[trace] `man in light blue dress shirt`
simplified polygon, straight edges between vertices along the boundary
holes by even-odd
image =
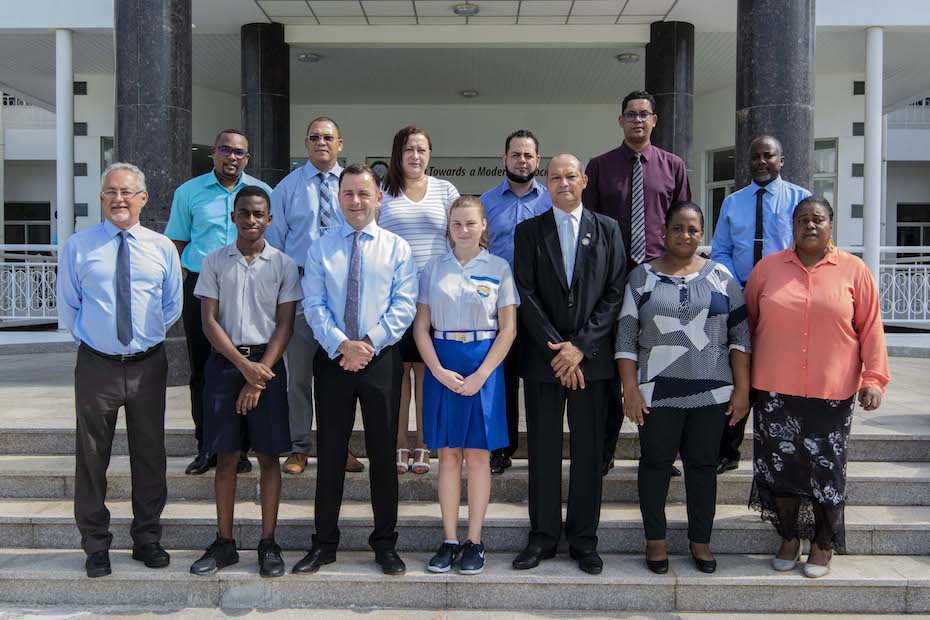
[[[186,469],[187,474],[202,474],[215,464],[215,456],[205,451],[203,444],[203,404],[204,370],[212,348],[203,332],[200,300],[193,294],[204,256],[234,242],[238,236],[231,218],[235,196],[243,186],[257,185],[271,195],[272,189],[262,181],[243,173],[249,160],[248,141],[245,135],[237,129],[226,129],[219,133],[210,154],[215,168],[207,173],[189,180],[176,189],[165,233],[174,243],[180,256],[184,275],[184,299],[183,322],[187,340],[191,372],[190,382],[192,415],[199,454]],[[249,471],[251,466],[244,453],[239,464],[239,472]]]
[[[751,183],[725,198],[715,230],[712,245],[712,259],[726,267],[743,287],[754,266],[762,257],[791,247],[793,240],[793,213],[798,203],[812,194],[808,190],[783,179],[780,175],[785,160],[781,144],[776,137],[764,135],[754,139],[750,146]],[[745,432],[747,416],[734,424],[726,426],[721,441],[717,472],[721,474],[738,467],[740,456],[739,448]]]
[[[133,541],[132,557],[153,569],[168,566],[170,558],[160,544],[160,516],[167,497],[164,427],[168,364],[163,345],[168,330],[182,312],[182,282],[179,258],[169,239],[138,224],[140,213],[148,199],[144,174],[135,166],[119,162],[108,167],[101,184],[101,205],[106,221],[70,237],[62,248],[57,279],[59,316],[79,346],[75,371],[76,443],[74,508],[83,548],[88,556],[85,566],[89,578],[111,574],[108,552],[112,539],[105,501],[107,471],[118,410],[125,407],[132,478],[133,520],[130,531]]]
[[[266,241],[295,260],[302,271],[310,246],[331,230],[338,229],[345,221],[338,203],[338,180],[343,168],[338,164],[338,156],[344,146],[337,123],[328,117],[319,117],[310,122],[305,138],[308,160],[305,164],[288,174],[275,188],[271,195],[271,208],[272,220],[265,233]],[[289,422],[291,437],[291,453],[283,465],[283,472],[291,474],[301,474],[305,469],[310,450],[310,435],[313,417],[313,360],[319,346],[300,307],[295,318],[294,333],[284,357],[288,373]],[[352,470],[358,469],[361,464],[350,455]]]
[[[418,287],[416,269],[409,245],[400,237],[379,227],[373,218],[382,198],[378,176],[367,166],[356,164],[346,167],[340,178],[339,201],[346,223],[310,246],[302,282],[305,315],[320,346],[315,359],[314,374],[319,385],[327,386],[316,394],[318,461],[314,517],[316,530],[309,553],[292,569],[296,573],[312,573],[335,560],[340,537],[338,519],[342,500],[349,441],[356,416],[356,402],[360,403],[365,433],[375,530],[368,539],[384,574],[402,574],[406,567],[395,551],[398,491],[395,457],[403,364],[397,344],[413,321]]]
[[[489,252],[505,259],[513,270],[514,234],[516,226],[523,221],[539,215],[552,208],[552,202],[548,190],[535,179],[541,160],[538,139],[530,130],[520,129],[510,134],[506,139],[503,160],[507,178],[479,198],[485,210],[489,237]],[[505,395],[509,442],[509,446],[495,451],[491,455],[491,474],[501,475],[511,464],[511,458],[518,448],[519,438],[519,407],[518,403],[519,369],[518,357],[519,345],[516,341],[504,361]]]

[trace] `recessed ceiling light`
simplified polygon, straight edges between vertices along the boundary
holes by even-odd
[[[633,52],[627,52],[616,55],[616,59],[621,63],[626,64],[630,64],[638,62],[640,59],[640,54]]]
[[[478,96],[479,92],[476,90],[471,89],[461,90],[460,95],[466,98],[473,98]]]
[[[316,63],[321,62],[322,56],[316,53],[309,52],[305,53],[301,53],[297,56],[297,60],[301,62],[308,63]]]
[[[453,6],[453,13],[456,15],[466,17],[471,17],[476,16],[479,12],[479,6],[466,1],[466,2],[457,4]]]

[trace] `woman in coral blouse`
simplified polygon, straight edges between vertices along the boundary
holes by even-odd
[[[846,497],[846,469],[849,435],[856,396],[865,412],[879,408],[890,374],[876,286],[870,271],[860,259],[832,246],[833,209],[825,199],[809,197],[799,203],[793,215],[794,247],[765,257],[753,270],[744,292],[753,333],[752,385],[756,390],[754,448],[754,477],[750,504],[775,526],[784,541],[771,563],[777,571],[793,570],[801,555],[801,538],[812,541],[803,573],[810,578],[828,574],[833,551],[844,552],[843,514]]]

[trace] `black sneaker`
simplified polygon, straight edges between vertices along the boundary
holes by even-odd
[[[224,567],[238,563],[239,558],[235,543],[232,539],[228,541],[217,536],[217,538],[207,549],[204,555],[198,560],[192,564],[190,571],[193,575],[208,576],[214,574]]]
[[[485,562],[485,549],[482,543],[475,544],[469,540],[463,544],[459,573],[466,575],[473,575],[483,573]]]
[[[428,570],[437,573],[444,573],[449,571],[455,562],[461,550],[461,546],[453,543],[443,542],[431,560],[428,565]]]
[[[283,575],[285,571],[285,565],[281,553],[281,549],[277,544],[273,538],[261,540],[257,551],[261,577],[278,577]]]

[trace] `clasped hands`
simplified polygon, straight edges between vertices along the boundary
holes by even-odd
[[[338,360],[340,367],[345,370],[351,372],[357,372],[365,368],[371,361],[375,354],[375,349],[366,336],[365,339],[356,341],[345,339],[339,346],[337,350],[342,354]]]
[[[443,368],[439,368],[434,374],[434,377],[450,390],[462,396],[469,397],[478,393],[488,378],[480,369],[464,379],[460,373]]]
[[[237,367],[247,382],[242,389],[236,402],[236,412],[240,415],[244,415],[257,406],[261,393],[265,389],[267,381],[273,379],[276,375],[268,366],[263,363],[249,360],[243,356]]]
[[[569,341],[565,341],[555,344],[547,342],[549,349],[557,352],[550,362],[550,366],[563,387],[569,388],[573,390],[585,389],[585,380],[579,364],[584,360],[584,353],[577,347]]]

